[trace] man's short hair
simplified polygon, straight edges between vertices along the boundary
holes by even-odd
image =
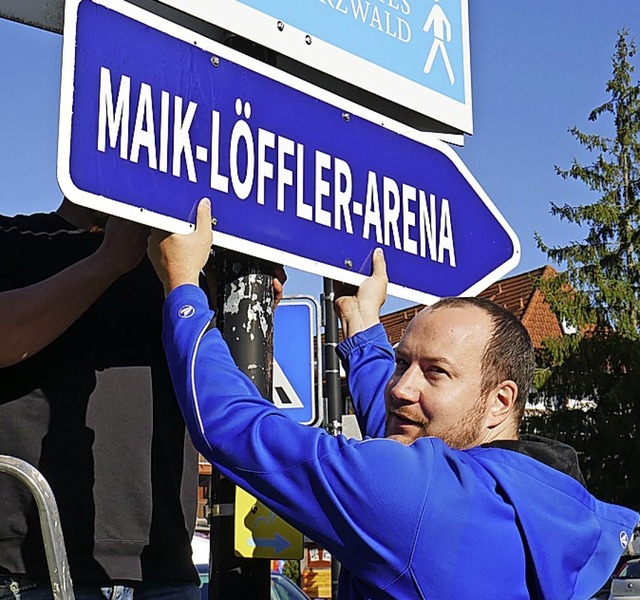
[[[534,349],[529,334],[519,319],[510,311],[487,299],[475,297],[451,297],[442,299],[431,306],[431,311],[443,308],[462,308],[473,306],[482,310],[490,316],[493,326],[492,335],[485,347],[481,361],[482,376],[481,390],[484,395],[503,380],[513,380],[518,388],[518,395],[515,402],[515,414],[518,424],[523,417],[525,405],[532,385],[535,366],[535,358]]]

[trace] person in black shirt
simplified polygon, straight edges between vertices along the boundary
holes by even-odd
[[[58,505],[76,597],[105,597],[190,600],[198,598],[198,576],[191,560],[191,539],[195,525],[197,501],[197,454],[189,440],[173,392],[160,340],[162,289],[145,255],[147,231],[143,226],[111,217],[100,227],[94,213],[65,200],[55,213],[0,218],[0,454],[20,457],[39,469],[52,487]],[[6,474],[0,474],[0,599],[21,595],[22,600],[50,596],[48,572],[35,503],[23,483]]]

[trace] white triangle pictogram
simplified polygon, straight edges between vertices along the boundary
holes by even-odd
[[[273,368],[272,402],[278,409],[305,408],[300,398],[282,369],[274,358]]]

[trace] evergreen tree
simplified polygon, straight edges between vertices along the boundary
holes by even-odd
[[[640,457],[640,442],[637,435],[640,415],[640,324],[639,320],[640,246],[640,86],[633,78],[634,68],[630,62],[636,52],[636,44],[625,29],[619,33],[612,61],[613,73],[606,86],[609,99],[590,113],[589,120],[594,122],[608,116],[613,122],[612,137],[585,133],[574,127],[568,131],[596,157],[590,165],[582,165],[575,158],[569,169],[555,168],[558,175],[584,183],[598,199],[576,206],[551,204],[551,213],[563,220],[582,226],[588,232],[584,240],[559,247],[548,247],[537,234],[537,244],[553,261],[567,268],[555,278],[538,282],[559,318],[576,327],[577,333],[558,340],[548,340],[542,353],[541,392],[555,410],[528,421],[526,428],[530,431],[543,432],[570,443],[578,449],[588,485],[599,497],[640,508],[640,477],[635,476]]]
[[[298,560],[287,560],[284,565],[283,570],[283,574],[290,579],[295,583],[300,586],[301,582],[300,561]]]

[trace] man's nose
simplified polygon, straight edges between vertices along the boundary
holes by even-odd
[[[419,369],[410,367],[403,373],[391,387],[390,392],[395,399],[413,403],[418,402],[420,396],[418,382],[418,377],[420,376]]]

